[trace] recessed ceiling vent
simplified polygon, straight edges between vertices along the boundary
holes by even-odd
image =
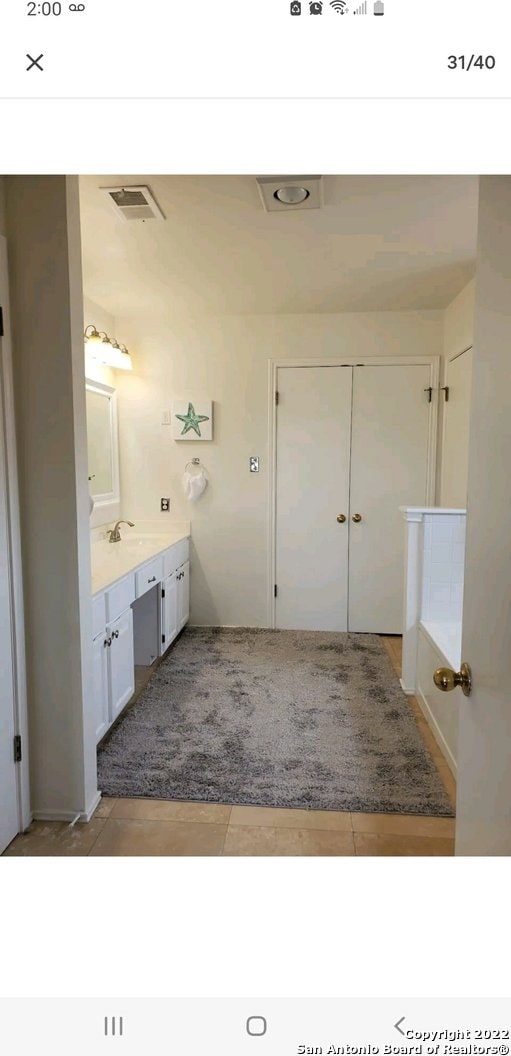
[[[101,188],[108,198],[117,215],[127,222],[135,221],[160,220],[165,220],[165,217],[147,186],[126,186],[113,188]]]
[[[323,204],[323,176],[265,176],[257,178],[258,188],[264,209],[268,212],[276,211],[281,212],[285,211],[289,212],[301,209],[320,209]]]

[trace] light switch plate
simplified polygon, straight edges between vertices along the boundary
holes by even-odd
[[[259,472],[259,456],[250,456],[249,463],[251,473],[255,473]]]

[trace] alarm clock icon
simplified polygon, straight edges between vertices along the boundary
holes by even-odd
[[[309,4],[310,14],[313,15],[322,15],[322,10],[323,5],[321,0],[314,0]]]

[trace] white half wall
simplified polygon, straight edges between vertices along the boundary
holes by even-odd
[[[440,393],[438,428],[437,479],[437,503],[442,506],[466,506],[466,496],[468,452],[468,429],[471,379],[469,375],[466,383],[454,393],[450,405],[446,405],[443,392]],[[440,385],[452,384],[452,375],[449,379],[449,360],[473,346],[475,297],[475,279],[469,282],[444,312],[444,335]],[[446,428],[446,417],[451,412],[452,417],[450,428]],[[443,471],[446,461],[450,464],[448,477]],[[450,482],[455,475],[456,487],[454,492]],[[470,375],[470,365],[467,360],[467,370]]]
[[[95,742],[92,726],[92,622],[90,598],[90,548],[89,543],[82,290],[78,187],[77,178],[53,177],[6,177],[5,185],[12,319],[14,382],[17,417],[22,548],[24,579],[29,724],[30,728],[32,808],[36,817],[65,818],[88,815],[97,801]]]
[[[268,478],[268,360],[274,359],[352,356],[440,355],[443,347],[443,311],[413,311],[304,315],[203,317],[172,322],[150,319],[143,325],[118,318],[133,356],[133,373],[115,376],[119,399],[122,516],[135,520],[159,520],[163,528],[173,518],[192,520],[192,600],[191,619],[194,624],[268,626],[269,509]],[[196,399],[202,397],[214,400],[214,441],[172,441],[170,426],[162,424],[163,412],[169,412],[173,398]],[[209,486],[197,504],[186,502],[180,482],[186,463],[199,455],[209,475]],[[160,514],[160,497],[171,497],[171,515]],[[249,456],[260,456],[260,473],[249,473]]]

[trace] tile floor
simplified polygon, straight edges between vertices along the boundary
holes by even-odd
[[[6,856],[358,856],[451,856],[454,852],[454,819],[325,811],[312,811],[129,799],[103,799],[90,823],[69,828],[65,823],[35,822],[27,833],[16,838],[5,852]],[[419,728],[453,804],[455,800],[455,783],[447,764],[430,731],[414,698],[408,699]],[[400,674],[401,638],[385,638],[385,644],[396,674]]]

